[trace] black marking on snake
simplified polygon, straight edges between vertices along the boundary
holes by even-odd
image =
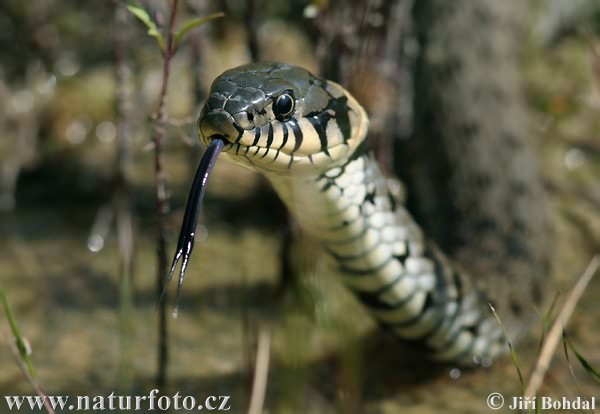
[[[328,176],[327,171],[321,174],[317,179],[318,182],[324,180],[325,182],[320,189],[321,192],[325,192],[332,186],[336,186],[343,194],[343,188],[337,184],[336,179],[343,175],[345,172],[345,167],[349,164],[345,164],[340,167],[335,167],[340,169],[340,171],[337,175],[333,176]]]
[[[373,157],[373,154],[367,142],[367,140],[363,140],[357,147],[354,152],[349,158],[347,162],[344,166],[347,165],[365,155],[369,154],[370,157]]]
[[[333,109],[335,113],[335,117],[345,142],[351,138],[352,128],[348,114],[349,110],[347,104],[348,98],[344,96],[340,97],[331,99],[328,108]]]
[[[390,203],[390,207],[393,212],[395,212],[397,208],[397,201],[393,194],[390,192],[388,192],[387,195]]]
[[[201,160],[194,179],[188,198],[175,254],[168,277],[159,301],[164,297],[168,285],[172,278],[179,260],[183,256],[178,283],[176,297],[176,304],[172,315],[177,316],[177,305],[181,288],[194,244],[195,234],[198,219],[208,179],[212,171],[218,157],[225,144],[224,138],[216,138],[210,142]]]
[[[271,147],[274,137],[274,134],[273,127],[272,123],[269,123],[268,126],[268,133],[266,147],[269,148]]]
[[[429,311],[434,305],[434,300],[432,294],[432,292],[428,292],[426,296],[425,300],[420,313],[416,318],[416,320],[408,320],[410,321],[391,323],[396,327],[408,327],[416,323],[424,318],[427,311]],[[443,319],[438,316],[444,314],[440,313],[436,313],[439,319],[431,328],[431,332],[434,332],[441,323]]]
[[[372,309],[387,310],[393,310],[394,308],[384,302],[381,301],[377,292],[369,292],[357,290],[353,288],[352,291],[354,295],[358,298],[360,302],[365,304],[368,308]],[[392,327],[393,323],[387,322],[382,322]]]
[[[268,153],[269,153],[270,149],[271,148],[266,148],[266,149],[265,153],[259,158],[261,159],[265,158]]]
[[[365,221],[362,228],[359,233],[355,235],[342,240],[323,240],[323,245],[329,244],[332,245],[338,244],[342,244],[357,240],[359,238],[364,236],[369,226]]]
[[[456,304],[454,313],[449,317],[446,313],[445,322],[447,326],[454,326],[455,322],[462,310],[461,307],[463,304],[463,298],[461,291],[458,296],[452,301]],[[441,348],[450,346],[455,340],[457,336],[461,333],[461,329],[457,329],[453,336],[448,338],[446,342],[444,342]],[[456,273],[453,274],[456,275]]]
[[[347,256],[341,255],[335,252],[329,248],[325,246],[324,248],[328,254],[329,254],[339,261],[350,260],[354,260],[359,259],[371,253],[380,247],[380,246],[379,242],[373,246],[369,248],[358,254],[355,254]]]
[[[323,192],[327,191],[331,186],[335,186],[339,188],[336,183],[335,178],[332,178],[326,177],[326,181],[324,185],[321,187],[320,191]]]
[[[295,153],[300,147],[302,145],[303,139],[303,135],[302,130],[299,126],[297,122],[294,118],[293,118],[288,121],[288,122],[294,134],[295,138],[295,143],[294,147],[291,152],[291,154]]]
[[[417,324],[421,321],[424,315],[428,308],[426,305],[427,297],[426,297],[425,301],[418,314],[411,317],[401,322],[392,322],[401,326],[409,326]],[[391,310],[395,309],[399,309],[407,305],[408,302],[413,299],[419,290],[420,289],[416,288],[408,296],[404,298],[400,301],[392,304],[387,304],[390,306]]]
[[[276,151],[275,157],[274,157],[272,162],[275,162],[277,159],[280,153],[280,150],[279,149],[277,150]]]
[[[397,259],[399,261],[404,265],[405,262],[408,257],[408,248],[409,247],[405,247],[405,253],[404,253],[400,255],[394,255],[393,257]],[[405,245],[406,246],[406,242],[403,242]]]
[[[282,149],[286,144],[288,140],[288,131],[287,127],[285,123],[281,123],[281,125],[283,133],[282,143],[278,150],[278,151]]]
[[[422,334],[420,337],[425,342],[436,334],[441,327],[443,326],[445,321],[444,316],[444,312],[436,312],[432,309],[436,306],[434,296],[435,292],[428,292],[423,308],[422,312],[421,321],[425,316],[426,312],[433,311],[434,318],[433,322],[427,332]],[[395,323],[391,323],[390,325],[397,328],[408,327],[415,322],[397,322]]]
[[[313,160],[312,155],[309,154],[308,156],[309,162],[310,160],[311,165],[314,165],[314,161]]]
[[[235,143],[239,143],[239,142],[243,136],[244,132],[244,129],[242,128],[234,122],[233,124],[234,128],[238,131],[238,135],[234,142]]]
[[[259,127],[255,128],[255,136],[254,140],[252,144],[252,146],[256,146],[258,143],[260,139],[261,135],[261,129],[262,128]]]
[[[389,290],[405,276],[400,276],[382,288],[381,291],[371,292],[363,292],[353,289],[354,294],[359,296],[362,301],[363,295],[360,294],[368,293],[369,307],[376,310],[385,311],[392,311],[400,310],[414,297],[418,290],[419,289],[414,289],[409,295],[394,303],[388,303],[381,298],[381,294]],[[399,322],[385,322],[392,326],[409,326],[415,324],[420,320],[423,309],[418,316],[414,316]]]
[[[459,335],[465,331],[462,329],[456,329],[452,336],[448,336],[450,337],[446,341],[439,345],[439,349],[445,350],[449,348],[454,344],[455,344]],[[462,350],[456,355],[456,359],[458,360],[462,357],[466,355],[471,353],[474,346],[475,341],[470,341],[469,346]]]
[[[333,167],[340,170],[339,171],[336,175],[328,175],[331,171],[332,170],[328,170],[321,174],[316,178],[316,181],[326,180],[326,186],[330,181],[334,181],[345,173],[345,168],[348,163],[338,167]],[[321,191],[324,191],[324,188],[321,188]]]
[[[292,153],[290,156],[290,160],[288,164],[287,168],[290,169],[294,160],[294,156]]]
[[[365,195],[364,199],[364,203],[369,202],[374,206],[376,205],[375,200],[376,195],[376,191],[374,190],[372,190]]]
[[[363,277],[367,278],[370,276],[375,276],[372,274],[376,273],[388,264],[393,258],[392,255],[385,260],[381,263],[371,268],[365,269],[354,269],[341,265],[339,267],[343,272],[353,277],[355,276],[359,278]]]
[[[390,311],[399,309],[406,305],[414,296],[419,289],[415,288],[410,293],[394,304],[390,304],[384,301],[380,296],[391,289],[404,278],[408,276],[400,275],[393,280],[382,287],[374,291],[367,291],[358,289],[354,287],[353,290],[359,297],[361,293],[366,293],[369,298],[369,306],[377,310],[390,310]]]
[[[388,304],[385,302],[391,309],[396,309],[401,307],[408,303],[419,290],[416,286],[412,289],[411,293],[405,296],[398,301],[392,304]],[[408,277],[413,277],[408,275],[402,273],[391,282],[387,284],[377,291],[376,292],[379,296],[383,295],[395,286],[405,278]]]
[[[318,116],[312,116],[307,118],[317,133],[321,144],[321,151],[331,158],[328,149],[327,151],[328,144],[327,135],[325,129],[320,120]],[[328,124],[326,120],[325,125]]]

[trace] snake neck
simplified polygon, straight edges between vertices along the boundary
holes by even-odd
[[[490,311],[487,298],[471,283],[471,279],[462,276],[433,245],[426,241],[420,229],[406,209],[390,192],[376,160],[365,144],[361,145],[345,164],[331,168],[319,174],[298,176],[292,175],[265,174],[304,231],[319,240],[325,250],[334,260],[344,282],[368,309],[378,322],[402,338],[418,340],[429,348],[436,359],[467,364],[484,363],[500,352],[503,347],[503,338],[501,330]]]
[[[438,359],[468,364],[485,362],[505,348],[501,329],[490,309],[488,296],[497,299],[496,308],[505,325],[518,331],[507,331],[511,338],[522,329],[527,286],[540,286],[523,265],[515,272],[487,272],[488,268],[470,266],[471,274],[466,274],[450,261],[431,243],[427,241],[404,205],[391,195],[386,180],[366,143],[368,116],[361,106],[341,85],[318,78],[301,68],[283,64],[262,62],[245,65],[225,72],[215,80],[198,122],[198,129],[204,143],[222,142],[224,157],[266,176],[305,232],[318,239],[327,253],[334,259],[345,283],[366,306],[379,323],[403,338],[418,340],[430,348]],[[519,263],[527,262],[529,248],[515,241],[527,226],[527,214],[518,214],[504,226],[494,226],[495,220],[482,220],[472,228],[486,231],[498,227],[506,231],[499,237],[487,237],[483,241],[481,232],[473,233],[483,257],[491,245],[505,245],[507,253],[517,253]],[[509,155],[501,149],[481,159],[480,166],[499,165],[506,169],[522,151],[515,147]],[[464,150],[478,147],[478,142],[453,146],[458,157],[454,163],[460,177],[464,172],[459,165],[473,166],[473,161],[464,161]],[[486,168],[480,168],[475,181],[458,181],[468,190],[486,185]],[[493,205],[485,204],[486,209],[499,213],[512,204],[502,197],[493,197]],[[528,180],[509,179],[509,189],[523,190]],[[512,211],[525,210],[526,203],[516,203]],[[489,159],[503,153],[500,165]],[[470,204],[477,204],[480,200],[472,198]],[[503,269],[508,262],[504,261],[498,265]]]

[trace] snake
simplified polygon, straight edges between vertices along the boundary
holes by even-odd
[[[206,184],[218,157],[261,174],[269,181],[303,231],[318,241],[322,248],[332,259],[343,282],[366,308],[380,326],[402,339],[424,345],[434,360],[462,365],[485,364],[506,350],[507,336],[490,306],[494,302],[498,315],[511,310],[494,301],[493,289],[483,290],[480,281],[485,275],[475,276],[461,269],[427,237],[408,211],[403,201],[393,193],[368,143],[369,119],[366,111],[348,91],[335,82],[319,78],[303,68],[282,63],[260,62],[243,65],[226,71],[215,79],[197,122],[197,134],[207,148],[196,174],[188,200],[176,252],[168,279],[172,278],[179,260],[183,259],[178,281],[181,286],[193,247],[198,216]]]

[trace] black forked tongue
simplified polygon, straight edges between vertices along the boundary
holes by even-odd
[[[216,137],[208,146],[201,160],[194,179],[188,198],[181,228],[178,240],[176,253],[173,259],[169,275],[159,301],[163,299],[168,285],[171,280],[179,261],[183,257],[177,287],[175,307],[173,311],[173,317],[177,318],[180,291],[193,247],[197,223],[208,179],[212,171],[218,157],[224,145],[224,140],[220,137]]]

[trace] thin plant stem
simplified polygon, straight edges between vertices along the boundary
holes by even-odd
[[[248,414],[262,414],[265,400],[268,378],[271,342],[271,335],[269,331],[263,329],[259,332],[253,383],[249,407]]]
[[[27,380],[33,388],[38,396],[43,399],[43,404],[46,410],[50,414],[56,414],[46,397],[47,397],[45,393],[42,389],[37,379],[31,376],[27,366],[24,361],[15,343],[9,340],[8,343],[10,348],[16,359],[18,365],[23,375]]]
[[[166,233],[166,217],[170,208],[166,188],[163,142],[166,132],[165,125],[168,117],[167,112],[166,101],[171,64],[175,51],[173,47],[174,36],[173,31],[174,23],[179,4],[179,0],[173,0],[168,26],[167,41],[163,54],[163,67],[162,82],[158,108],[154,128],[154,136],[153,140],[156,188],[156,202],[158,217],[157,262],[157,299],[162,297],[168,266],[167,260]],[[159,321],[158,368],[156,382],[160,388],[166,384],[166,372],[168,360],[167,323],[167,300],[159,300]]]
[[[519,380],[523,394],[525,393],[525,385],[522,373],[518,362],[516,353],[507,333],[495,309],[491,303],[489,305],[491,309],[493,314],[497,321],[502,331],[504,337],[508,345],[512,360],[513,360],[513,364],[516,368]]]
[[[569,354],[566,332],[563,329],[562,335],[563,349],[565,356],[569,372],[572,380],[574,384],[577,391],[577,395],[582,396],[584,395],[583,391],[582,391],[578,380],[574,370],[570,359]]]
[[[9,325],[10,329],[10,333],[3,330],[3,336],[8,344],[16,359],[18,365],[22,373],[25,378],[36,392],[38,396],[42,398],[45,407],[49,414],[55,414],[55,412],[46,398],[46,395],[42,389],[37,377],[33,363],[30,357],[31,349],[28,341],[22,335],[11,308],[5,293],[3,289],[0,289],[0,306]]]

